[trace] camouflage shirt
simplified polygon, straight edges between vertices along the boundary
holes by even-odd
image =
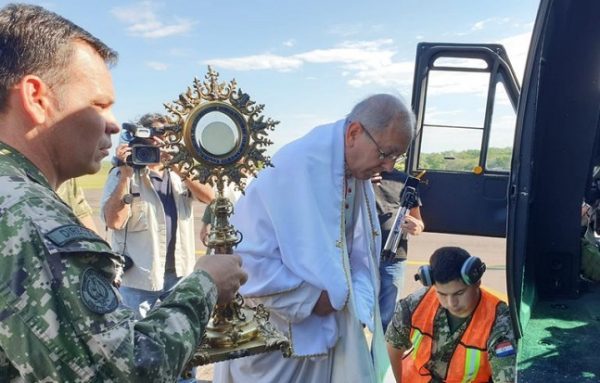
[[[57,195],[70,206],[77,218],[91,217],[93,212],[92,209],[86,200],[83,190],[79,185],[77,179],[73,178],[64,182],[56,191]]]
[[[493,381],[496,383],[515,382],[516,356],[516,344],[512,327],[511,318],[506,304],[502,301],[498,306],[496,313],[496,318],[487,343],[487,349],[490,365],[492,369]],[[432,382],[442,382],[446,375],[448,366],[454,351],[469,323],[470,318],[463,322],[455,331],[451,332],[448,317],[448,312],[440,306],[434,318],[431,358],[426,367],[433,373]],[[392,320],[386,332],[386,341],[395,348],[409,350],[412,346],[410,341],[411,319],[412,314],[428,289],[424,288],[401,300],[398,304]],[[512,346],[512,351],[507,353],[505,349],[511,350]]]
[[[111,283],[118,275],[122,258],[112,253],[107,243],[91,231],[82,227],[70,208],[52,191],[42,173],[20,153],[0,142],[0,286],[0,382],[20,381],[35,382],[173,382],[182,371],[198,345],[217,297],[216,288],[207,273],[196,271],[180,282],[169,296],[143,320],[135,321],[133,312],[122,305],[118,292]]]

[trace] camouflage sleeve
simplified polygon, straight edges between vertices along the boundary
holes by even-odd
[[[64,201],[70,206],[76,216],[81,219],[83,217],[92,216],[93,211],[85,198],[84,191],[79,185],[76,179],[70,179],[61,185],[57,191],[57,193],[61,198]]]
[[[515,382],[516,376],[516,358],[517,352],[515,339],[510,315],[508,307],[505,303],[501,303],[497,308],[496,319],[490,335],[488,343],[488,352],[490,364],[492,368],[493,381],[496,383],[510,383]]]
[[[67,209],[62,205],[45,206],[41,202],[38,206],[17,207],[4,212],[0,217],[0,247],[4,249],[0,257],[0,349],[13,370],[17,370],[25,381],[121,381],[126,382],[175,381],[199,343],[216,300],[217,290],[207,273],[196,271],[179,283],[169,297],[144,320],[135,321],[132,311],[120,304],[119,294],[111,283],[113,276],[109,271],[114,268],[114,256],[106,244],[92,232],[72,224],[61,223],[59,219],[68,215],[61,211],[51,218],[54,209]],[[34,222],[27,217],[39,217]],[[4,370],[0,362],[0,374]]]
[[[0,382],[17,382],[17,378],[19,377],[18,372],[12,366],[8,360],[4,352],[0,347]]]
[[[160,376],[166,380],[173,379],[180,375],[186,364],[191,358],[199,345],[217,298],[216,288],[207,273],[196,271],[181,281],[160,306],[152,310],[146,318],[134,324],[134,343],[131,373],[142,381],[152,381]],[[110,369],[111,374],[120,373],[123,380],[131,381],[130,376],[119,369],[117,357]],[[128,352],[124,355],[130,356]]]
[[[388,326],[385,335],[386,341],[395,348],[400,349],[408,349],[412,347],[410,340],[411,319],[412,313],[425,292],[428,290],[422,289],[414,293],[399,301],[396,307],[392,320]]]

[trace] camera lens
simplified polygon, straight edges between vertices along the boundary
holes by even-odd
[[[132,162],[137,165],[144,165],[156,163],[160,163],[160,150],[158,147],[150,145],[136,145],[132,147]]]

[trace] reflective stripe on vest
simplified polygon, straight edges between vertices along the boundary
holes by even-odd
[[[491,368],[488,357],[487,344],[496,315],[496,309],[500,300],[481,288],[481,298],[453,354],[448,367],[445,382],[460,383],[488,382],[491,377]],[[425,367],[431,357],[432,344],[433,324],[435,316],[440,306],[433,286],[426,293],[417,306],[411,317],[411,331],[410,336],[413,347],[409,357],[403,359],[403,381],[410,382],[429,382],[431,378],[431,372]]]
[[[423,334],[417,329],[415,329],[411,335],[411,344],[413,345],[414,349],[418,350],[420,345],[423,338]],[[411,353],[411,357],[412,356],[414,360],[416,357],[416,351],[415,353]]]

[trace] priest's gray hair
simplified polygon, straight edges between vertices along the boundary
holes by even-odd
[[[409,139],[412,140],[415,128],[415,118],[413,113],[400,98],[389,94],[376,94],[368,97],[354,106],[354,107],[347,117],[348,121],[352,122],[356,121],[361,123],[367,129],[372,132],[384,129],[391,126],[402,129]]]

